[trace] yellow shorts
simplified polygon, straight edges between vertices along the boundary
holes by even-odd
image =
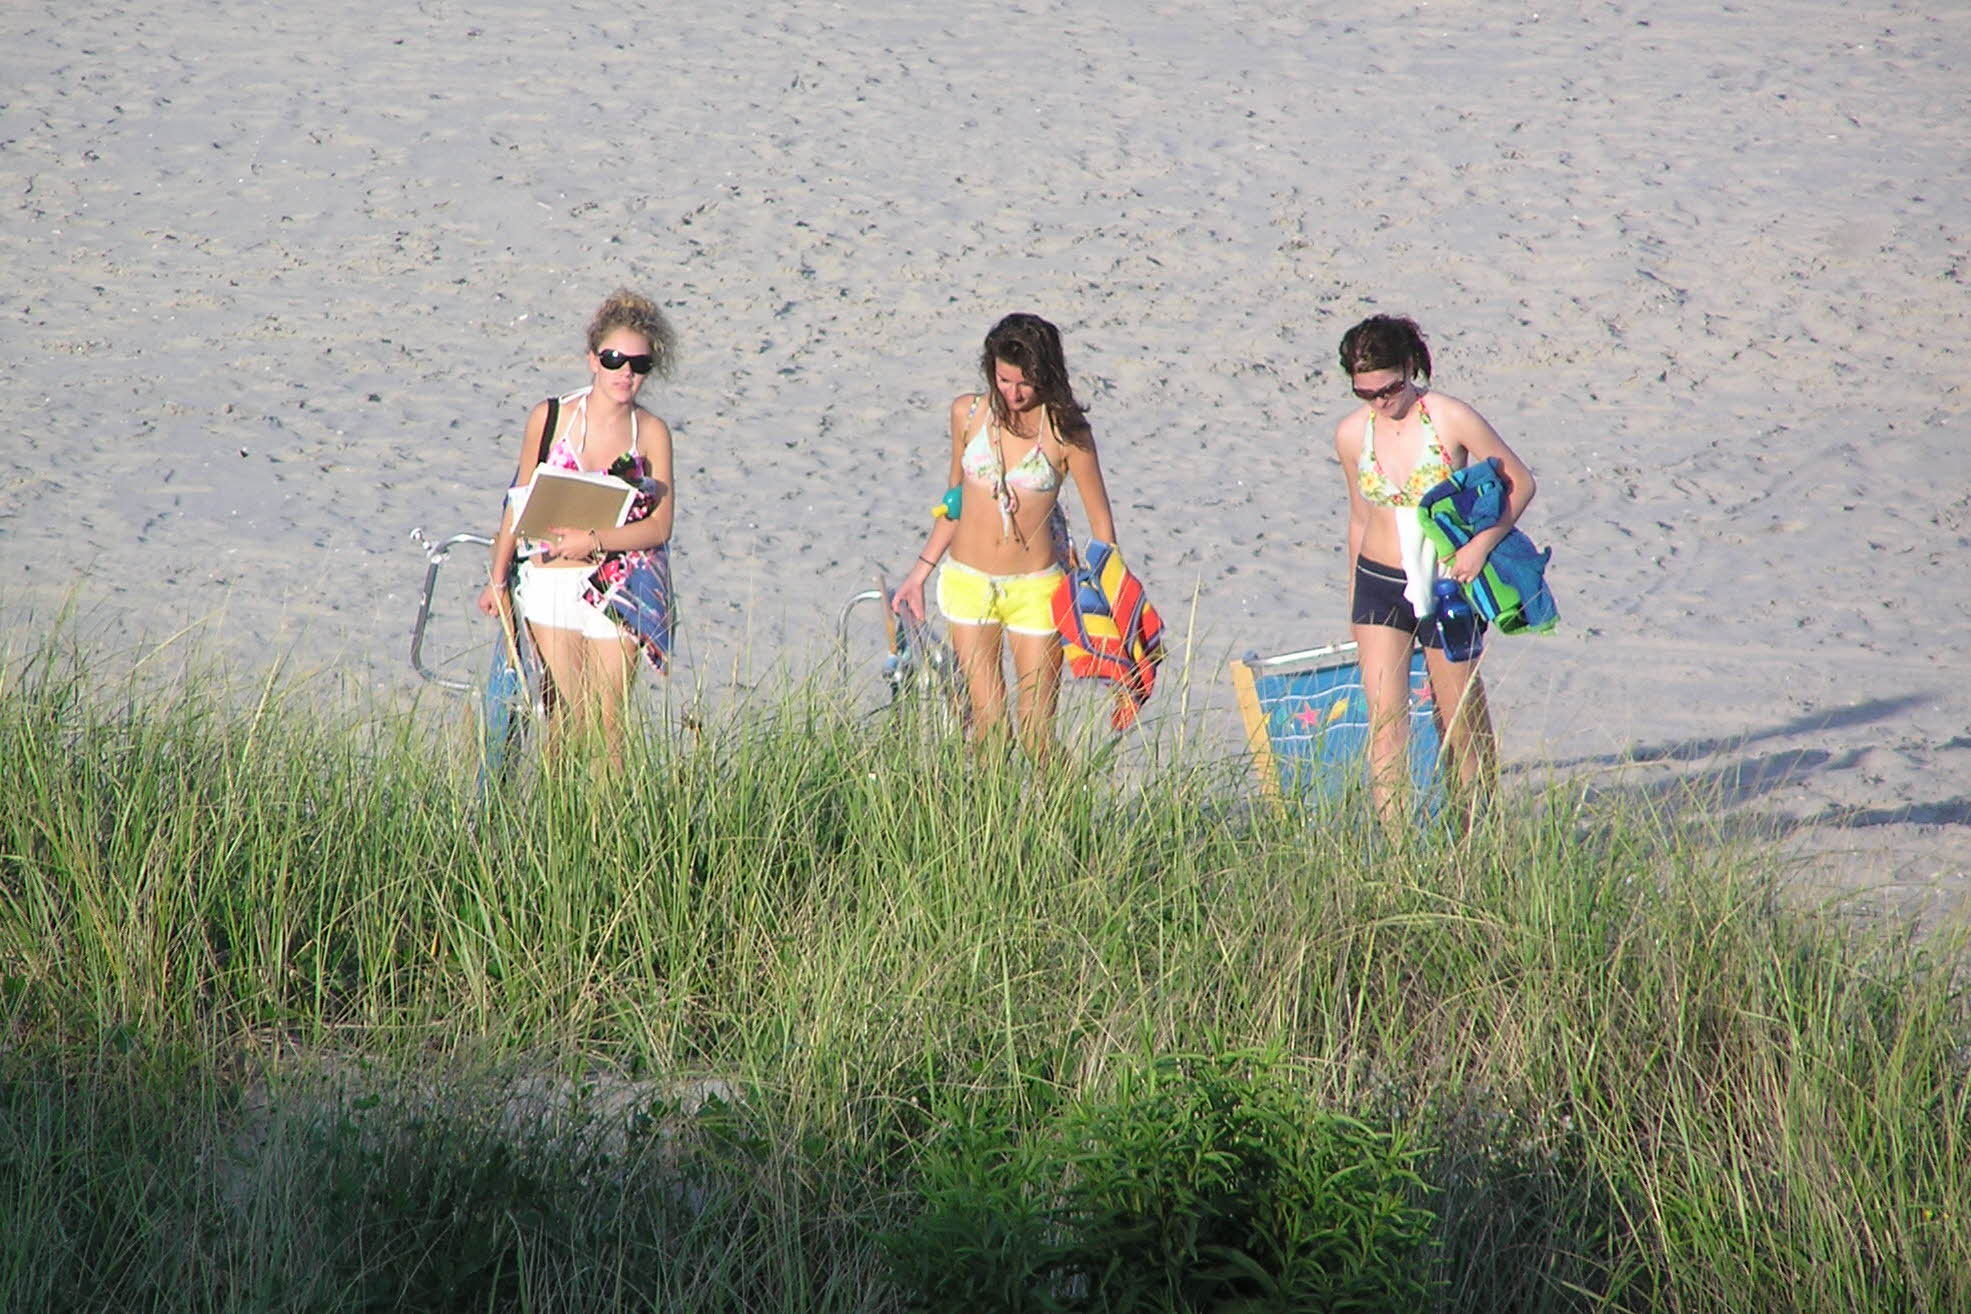
[[[941,567],[937,584],[937,605],[949,623],[967,625],[999,625],[1011,633],[1026,635],[1051,635],[1057,632],[1051,603],[1064,571],[1056,565],[1041,571],[1009,575],[991,575],[949,559]]]

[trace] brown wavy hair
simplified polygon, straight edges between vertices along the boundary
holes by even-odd
[[[1407,379],[1428,382],[1431,376],[1431,358],[1426,341],[1416,321],[1407,317],[1376,315],[1365,319],[1348,330],[1341,340],[1338,354],[1342,370],[1349,375],[1385,369],[1399,370]]]
[[[1059,331],[1052,323],[1036,315],[1015,312],[1002,318],[986,335],[980,363],[995,421],[1002,427],[1010,425],[1010,413],[994,379],[997,364],[1003,363],[1020,369],[1039,397],[1057,434],[1065,442],[1084,447],[1093,442],[1084,408],[1074,397],[1067,371]]]
[[[654,371],[659,377],[670,378],[676,363],[676,343],[675,332],[660,308],[651,300],[626,288],[619,288],[608,296],[594,315],[587,329],[587,348],[592,354],[610,333],[620,328],[630,329],[648,339],[655,360]]]

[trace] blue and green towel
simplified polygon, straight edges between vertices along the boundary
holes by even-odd
[[[1552,549],[1538,550],[1528,536],[1514,527],[1496,544],[1479,576],[1465,590],[1485,621],[1504,634],[1545,634],[1555,629],[1559,613],[1544,575]],[[1505,512],[1510,488],[1497,458],[1489,458],[1456,472],[1427,492],[1419,502],[1424,534],[1441,558],[1448,558],[1477,534],[1495,525]]]

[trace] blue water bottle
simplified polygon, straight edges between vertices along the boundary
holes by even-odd
[[[1457,581],[1447,576],[1441,576],[1434,582],[1433,593],[1435,606],[1434,617],[1446,657],[1449,661],[1460,663],[1471,660],[1482,651],[1483,643],[1480,622],[1475,610]]]

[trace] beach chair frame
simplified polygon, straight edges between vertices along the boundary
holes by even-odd
[[[948,642],[936,632],[930,619],[918,623],[891,611],[892,592],[879,575],[875,587],[850,596],[837,618],[837,654],[844,686],[850,683],[853,673],[855,645],[851,638],[851,623],[859,608],[876,602],[882,622],[886,648],[882,670],[892,707],[911,698],[924,698],[955,713],[963,709],[962,686],[958,678],[956,657]]]
[[[482,796],[491,783],[505,780],[526,739],[539,729],[546,716],[546,682],[525,625],[518,622],[511,583],[501,596],[501,642],[492,652],[485,681],[478,683],[443,676],[425,664],[423,648],[440,575],[455,549],[468,545],[490,549],[494,540],[480,533],[459,533],[434,542],[418,527],[409,532],[428,562],[422,592],[412,629],[409,661],[419,677],[450,694],[475,695],[480,755],[479,771]]]

